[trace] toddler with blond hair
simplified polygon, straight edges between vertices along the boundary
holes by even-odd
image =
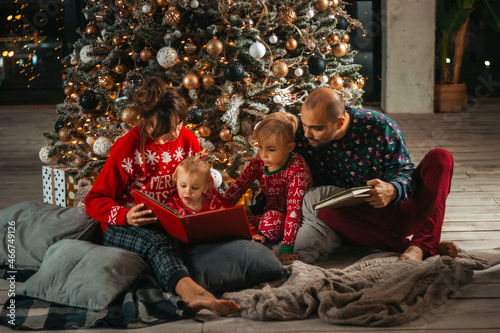
[[[264,214],[250,217],[250,223],[257,228],[261,235],[261,241],[282,241],[278,256],[283,263],[298,259],[297,255],[293,254],[293,248],[297,232],[301,222],[301,210],[303,198],[306,189],[312,185],[312,175],[304,159],[293,151],[295,147],[294,137],[299,122],[293,114],[282,112],[276,112],[266,116],[257,126],[254,132],[258,154],[250,162],[241,174],[226,192],[224,196],[234,204],[251,187],[255,180],[259,182],[261,190],[265,197],[267,202],[264,208]]]

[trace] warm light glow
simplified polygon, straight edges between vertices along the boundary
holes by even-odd
[[[3,51],[2,55],[3,57],[7,57],[9,52],[7,51]]]
[[[491,64],[490,61],[486,60],[484,62],[486,68],[489,68]]]
[[[450,58],[446,58],[446,63],[448,63],[446,64],[451,63],[451,59]]]
[[[10,14],[7,18],[7,20],[10,20],[8,21],[12,20],[13,16],[11,15]]]
[[[10,51],[8,54],[9,58],[10,57],[14,56],[14,51]]]

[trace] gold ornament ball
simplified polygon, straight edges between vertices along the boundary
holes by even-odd
[[[112,76],[108,75],[102,75],[98,76],[98,84],[101,88],[106,89],[111,89],[114,85],[114,79]]]
[[[360,89],[362,89],[364,87],[365,83],[365,78],[361,78],[357,80],[357,84]]]
[[[216,39],[212,39],[208,41],[206,47],[207,52],[212,55],[218,55],[222,52],[223,48],[223,44],[220,40]]]
[[[247,17],[242,20],[242,29],[245,30],[251,29],[253,26],[253,20],[251,18]]]
[[[66,142],[70,141],[72,139],[72,135],[70,133],[70,129],[67,127],[62,127],[58,132],[58,137],[61,141]]]
[[[171,25],[177,25],[180,23],[181,19],[181,13],[177,10],[173,9],[169,9],[165,14],[163,18],[163,20],[166,24]]]
[[[230,130],[226,128],[225,128],[221,130],[219,134],[220,137],[223,141],[227,141],[231,140],[232,136],[232,134]]]
[[[148,49],[143,49],[142,51],[141,49],[139,56],[142,61],[147,61],[151,59],[153,55],[152,51]]]
[[[332,48],[330,44],[326,43],[322,43],[319,45],[319,49],[320,53],[325,54],[323,55],[329,54],[332,50]]]
[[[97,35],[99,31],[99,29],[97,25],[93,23],[90,24],[85,27],[85,32],[90,35],[90,34]]]
[[[84,159],[79,156],[77,156],[74,160],[74,162],[73,162],[76,167],[83,167],[86,163],[85,159]]]
[[[101,12],[97,12],[95,17],[97,22],[102,22],[106,21],[107,17],[107,15],[105,11],[99,11]]]
[[[122,111],[121,116],[121,120],[125,123],[129,125],[135,125],[139,120],[139,116],[138,112],[134,109],[130,107],[127,107]]]
[[[297,40],[293,38],[289,38],[286,42],[285,45],[286,49],[291,50],[291,51],[296,49],[298,45]]]
[[[341,57],[345,56],[348,50],[348,47],[346,43],[341,42],[336,46],[333,49],[333,53],[335,57]]]
[[[344,83],[342,77],[336,75],[329,78],[328,83],[332,89],[334,89],[338,90],[342,88]]]
[[[327,42],[331,45],[333,46],[334,45],[338,44],[340,41],[340,39],[338,35],[336,34],[331,34],[331,35],[327,37]]]
[[[340,3],[340,1],[338,0],[331,0],[332,2],[331,7],[333,8],[337,7]]]
[[[350,37],[346,32],[342,37],[342,42],[347,43],[349,42],[350,38]]]
[[[197,75],[193,73],[187,73],[183,78],[182,83],[183,81],[183,86],[187,89],[194,89],[198,87],[199,83],[199,79]]]
[[[114,71],[115,73],[120,75],[121,74],[125,73],[128,69],[127,68],[124,64],[118,64],[120,65],[116,65],[113,69],[113,73]]]
[[[156,0],[156,2],[159,6],[164,7],[168,5],[169,4],[167,0]]]
[[[347,88],[354,90],[359,90],[359,87],[356,82],[352,81],[349,81],[347,84]]]
[[[209,127],[205,125],[204,125],[199,128],[199,134],[203,137],[208,137],[211,133],[211,131]]]
[[[202,79],[203,84],[204,86],[209,87],[213,86],[215,83],[215,79],[213,75],[211,74],[205,74]]]
[[[279,14],[280,19],[286,24],[291,24],[297,19],[297,15],[294,9],[290,8],[287,5],[285,9],[286,10],[281,11]]]
[[[112,44],[115,46],[120,46],[124,45],[125,41],[123,37],[117,35],[112,38]]]
[[[230,99],[228,95],[221,95],[217,97],[214,104],[215,104],[216,108],[221,111],[225,111],[226,109],[226,105],[229,103]]]
[[[279,61],[273,65],[272,70],[273,74],[278,78],[282,78],[286,76],[288,73],[288,67],[286,63]]]
[[[66,86],[64,89],[64,93],[66,96],[70,96],[72,94],[76,92],[75,88],[72,86]]]
[[[197,50],[197,45],[191,42],[189,42],[184,45],[184,51],[188,54],[192,54],[196,52]]]
[[[316,10],[322,12],[320,11],[325,11],[329,6],[329,1],[327,0],[316,0],[313,5]]]

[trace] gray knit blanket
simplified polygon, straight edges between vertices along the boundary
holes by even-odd
[[[420,262],[412,261],[397,261],[397,255],[388,256],[384,253],[371,255],[343,269],[326,268],[310,265],[297,261],[290,265],[291,275],[287,281],[278,286],[269,284],[261,285],[257,288],[224,294],[223,297],[236,301],[242,308],[241,317],[254,320],[292,320],[303,319],[317,313],[322,320],[334,324],[365,326],[397,326],[414,320],[426,312],[441,306],[456,294],[460,287],[470,282],[475,270],[483,270],[500,263],[500,251],[461,253],[458,258],[434,256]]]

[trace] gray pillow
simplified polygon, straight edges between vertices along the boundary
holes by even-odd
[[[147,264],[134,253],[120,249],[93,244],[87,241],[73,240],[61,240],[50,247],[47,251],[39,270],[20,287],[17,294],[36,298],[65,305],[86,308],[95,311],[100,311],[110,304],[118,295],[129,287],[132,283],[146,268]]]
[[[99,223],[92,219],[85,211],[83,207],[62,207],[50,204],[39,202],[23,202],[0,210],[0,237],[2,244],[0,248],[0,265],[4,265],[9,264],[8,259],[8,244],[15,246],[15,267],[31,267],[35,268],[39,267],[48,248],[53,244],[62,239],[74,239],[89,240],[95,237],[95,233],[98,229]],[[15,229],[14,237],[9,244],[9,234]]]
[[[288,275],[288,271],[283,268],[282,264],[274,253],[265,246],[259,243],[246,240],[235,240],[226,242],[195,245],[187,248],[183,255],[184,262],[188,269],[192,278],[199,284],[206,289],[215,294],[221,294],[225,292],[234,291],[248,288],[260,283],[279,279]]]

